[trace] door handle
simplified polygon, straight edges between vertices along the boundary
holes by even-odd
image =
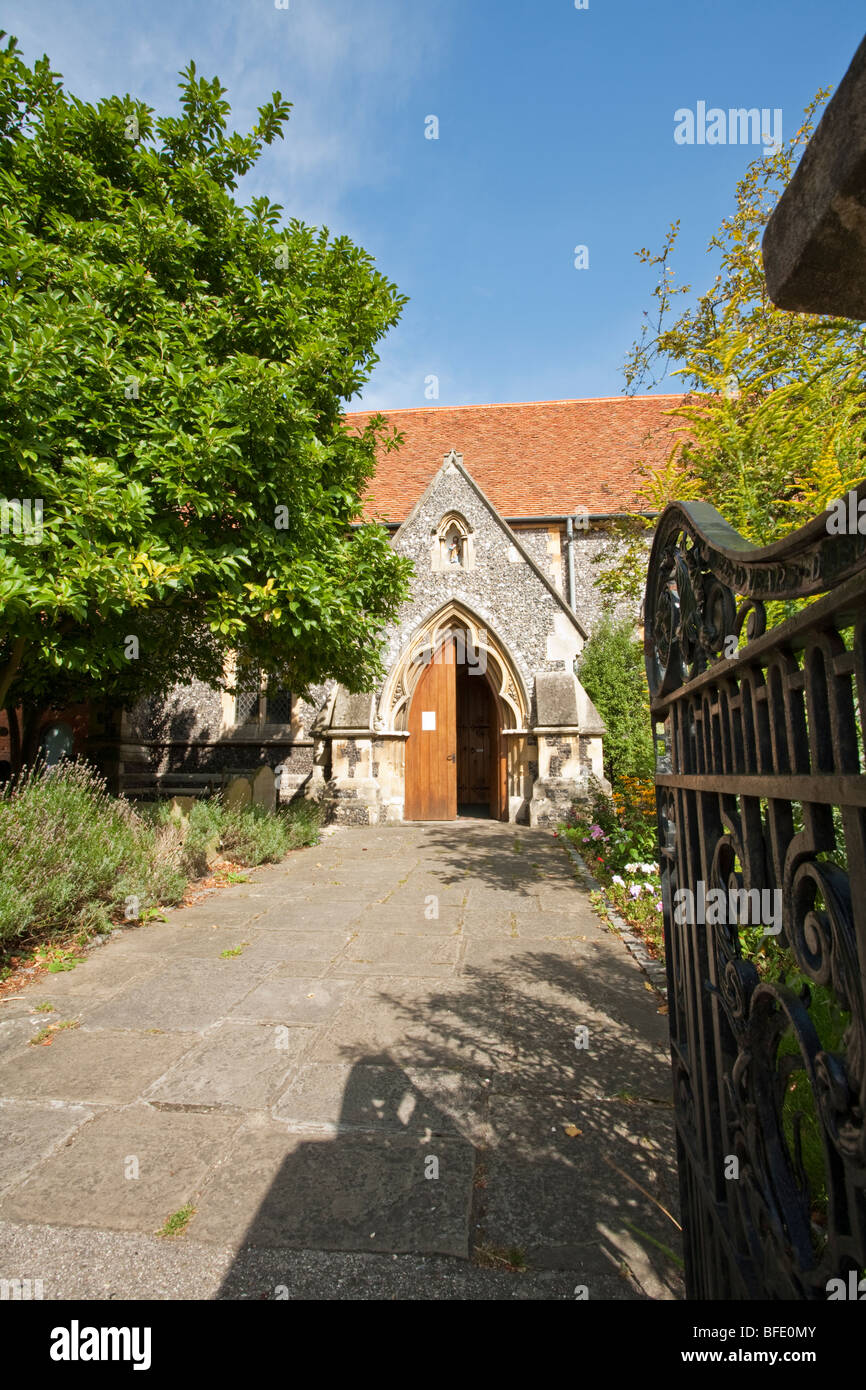
[[[453,753],[446,755],[446,760],[452,762],[456,762],[456,754]]]

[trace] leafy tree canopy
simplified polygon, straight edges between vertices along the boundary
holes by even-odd
[[[410,566],[393,552],[383,527],[357,523],[360,497],[374,468],[376,442],[395,447],[380,416],[358,437],[341,426],[341,412],[377,363],[375,345],[399,317],[406,300],[352,241],[283,217],[281,207],[261,196],[242,208],[233,196],[238,181],[282,132],[291,106],[275,91],[246,135],[228,132],[229,107],[218,79],[200,79],[192,62],[181,75],[180,115],[159,118],[138,99],[114,96],[91,106],[66,93],[45,57],[28,68],[11,38],[0,50],[0,500],[24,502],[23,515],[6,506],[0,536],[0,706],[55,704],[96,695],[126,701],[194,677],[219,683],[228,651],[243,644],[267,674],[298,692],[330,675],[354,690],[370,687],[380,671],[380,633],[405,596]]]
[[[660,510],[671,500],[709,500],[741,534],[759,544],[769,544],[812,518],[864,477],[864,421],[866,417],[866,362],[862,323],[828,316],[793,313],[774,307],[767,294],[760,244],[766,223],[789,179],[828,92],[822,90],[806,110],[802,126],[777,151],[752,161],[736,187],[733,209],[709,243],[708,254],[719,259],[719,274],[693,305],[676,314],[677,300],[691,293],[691,285],[676,286],[672,261],[681,223],[673,222],[658,255],[643,247],[636,255],[657,271],[653,309],[624,366],[628,392],[655,387],[668,373],[681,377],[689,396],[671,414],[687,431],[687,441],[676,445],[663,469],[645,469],[644,506]],[[603,574],[602,585],[612,594],[642,590],[646,566],[634,563],[645,552],[643,541],[633,536],[622,561]]]

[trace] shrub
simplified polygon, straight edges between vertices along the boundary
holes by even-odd
[[[247,865],[256,865],[281,859],[288,851],[290,837],[288,823],[284,815],[269,813],[256,805],[232,811],[224,811],[222,816],[220,846],[223,852],[235,861]]]
[[[179,901],[187,880],[181,868],[179,840],[167,828],[150,825],[127,803],[110,797],[103,779],[87,764],[67,762],[30,772],[0,794],[0,862],[3,866],[0,888],[0,943],[68,929],[80,930],[85,936],[107,928],[132,894],[139,899],[139,911],[160,902]]]
[[[183,833],[182,865],[189,877],[197,878],[206,875],[208,868],[208,857],[221,848],[221,835],[226,812],[220,800],[199,799],[193,804]]]
[[[253,865],[280,860],[290,849],[317,843],[322,816],[319,806],[304,801],[272,815],[255,806],[229,812],[219,799],[196,801],[185,824],[172,816],[167,804],[138,808],[109,794],[104,781],[87,763],[65,762],[30,772],[0,792],[0,950],[56,934],[77,932],[82,940],[108,928],[123,915],[129,898],[137,898],[136,915],[141,918],[150,908],[181,901],[190,877],[199,877],[208,870],[208,855],[217,850],[243,864]]]
[[[654,954],[663,959],[663,921],[656,835],[655,795],[653,782],[635,777],[623,777],[611,796],[607,795],[596,779],[591,780],[589,804],[575,804],[568,826],[561,829],[585,860],[622,916],[643,938]]]
[[[616,622],[605,616],[585,645],[579,670],[580,681],[605,722],[607,731],[604,738],[604,768],[611,782],[615,783],[624,777],[653,778],[655,766],[648,696],[642,649],[634,637],[632,623],[627,620]]]
[[[207,855],[215,849],[240,864],[252,866],[281,860],[291,849],[317,843],[322,816],[320,808],[313,803],[301,801],[274,814],[256,805],[228,810],[219,799],[196,802],[190,814],[183,846],[183,864],[191,876],[200,876],[207,871]]]
[[[289,826],[290,836],[289,848],[293,849],[318,844],[324,816],[323,808],[317,803],[309,800],[299,800],[290,804],[283,813]]]
[[[579,848],[585,835],[604,848],[606,864],[611,873],[621,873],[628,861],[657,861],[656,817],[654,783],[643,779],[625,777],[615,788],[612,796],[608,796],[596,779],[591,779],[589,804],[577,803],[570,817],[569,834]]]

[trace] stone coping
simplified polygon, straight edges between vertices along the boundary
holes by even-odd
[[[861,43],[805,149],[798,166],[770,218],[763,236],[763,260],[770,299],[784,310],[866,319],[866,275],[862,272],[866,242],[866,38]]]

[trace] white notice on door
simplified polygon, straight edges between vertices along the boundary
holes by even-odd
[[[422,720],[421,725],[422,731],[427,730],[435,731],[436,727],[436,711],[422,711]]]

